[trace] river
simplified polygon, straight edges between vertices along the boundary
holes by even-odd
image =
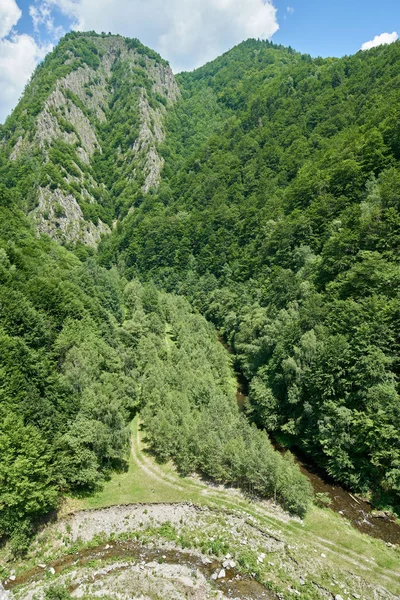
[[[330,509],[339,514],[346,519],[358,530],[371,536],[382,540],[389,544],[400,545],[400,524],[389,514],[383,511],[376,511],[370,503],[352,494],[333,481],[307,457],[295,449],[290,449],[302,472],[311,483],[315,494],[324,492],[330,499]],[[248,395],[248,381],[235,364],[235,373],[237,381],[237,388],[236,399],[239,407],[242,411]],[[222,342],[226,349],[233,355],[232,349]],[[284,452],[284,448],[275,444],[279,451]]]

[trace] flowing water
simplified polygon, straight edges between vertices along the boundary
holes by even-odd
[[[86,549],[65,556],[46,565],[47,571],[51,566],[58,575],[73,567],[77,569],[90,565],[92,561],[99,559],[109,562],[124,560],[134,561],[141,564],[160,562],[173,565],[184,565],[201,572],[210,581],[212,574],[221,569],[221,560],[214,560],[206,564],[201,556],[177,550],[168,550],[164,548],[149,548],[136,541],[115,541],[110,545],[102,545],[94,548]],[[227,569],[225,578],[214,581],[213,585],[227,596],[246,600],[277,600],[277,595],[267,589],[255,580],[242,576],[234,569]],[[7,584],[4,588],[11,589],[16,586],[38,581],[45,577],[45,570],[39,567],[35,567],[14,581]],[[120,566],[111,572],[115,573],[130,567]],[[71,586],[70,592],[77,588],[79,584]],[[101,579],[104,575],[100,574],[92,580]]]
[[[383,540],[389,544],[393,544],[400,545],[400,525],[388,514],[382,511],[374,511],[370,503],[360,498],[353,495],[340,486],[329,480],[327,476],[310,462],[295,452],[296,461],[304,475],[308,478],[312,485],[315,493],[322,493],[327,494],[331,501],[330,508],[345,518],[356,528],[362,532]]]
[[[320,469],[315,466],[307,457],[302,456],[300,451],[291,450],[302,472],[312,484],[314,493],[326,493],[330,500],[330,508],[347,520],[357,529],[376,538],[381,539],[389,544],[400,545],[400,524],[388,513],[381,511],[374,511],[373,506],[366,501],[356,497],[334,482]],[[239,408],[243,410],[248,394],[248,382],[236,364],[235,373],[238,382],[236,397]],[[232,348],[223,344],[228,351],[233,354]],[[277,450],[284,452],[283,448],[278,446]]]

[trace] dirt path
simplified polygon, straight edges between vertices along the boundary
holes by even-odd
[[[366,574],[373,569],[379,578],[383,581],[398,585],[400,584],[400,570],[380,567],[375,561],[370,558],[361,555],[348,548],[339,545],[315,534],[311,532],[304,531],[302,539],[318,550],[318,554],[333,554],[335,558],[348,563],[349,568],[356,567]],[[178,475],[175,476],[166,474],[152,459],[140,451],[141,443],[141,438],[139,426],[136,431],[136,440],[132,442],[132,454],[135,462],[139,468],[144,470],[147,475],[153,478],[156,482],[161,483],[182,491],[188,491],[183,486],[179,484]],[[202,483],[195,483],[190,482],[196,492],[200,490],[202,494],[206,495],[211,498],[222,500],[227,503],[240,502],[240,496],[233,499],[232,495],[222,490],[216,490],[212,487]],[[264,507],[254,504],[251,511],[263,518],[272,519],[276,520],[279,517],[273,511],[269,512],[268,507]],[[291,519],[286,517],[284,521],[288,522]],[[293,536],[293,532],[287,532],[288,535]],[[270,532],[266,531],[266,535]]]
[[[131,448],[133,459],[137,466],[145,472],[146,474],[157,482],[179,490],[184,491],[184,488],[163,473],[163,471],[156,466],[155,462],[148,458],[143,453],[139,454],[136,450],[136,444],[138,449],[140,449],[140,432],[138,426],[136,433],[136,442],[132,437]]]
[[[131,445],[133,459],[136,465],[157,482],[183,492],[193,491],[193,493],[202,495],[208,498],[222,501],[231,504],[240,504],[247,500],[241,491],[235,488],[227,488],[221,485],[208,484],[202,481],[193,479],[189,477],[185,478],[186,487],[182,486],[179,481],[179,474],[168,474],[160,468],[154,460],[141,451],[142,442],[139,423],[133,434]],[[292,520],[297,520],[272,502],[265,501],[261,503],[254,503],[252,506],[252,511],[264,517],[268,517],[286,523]]]

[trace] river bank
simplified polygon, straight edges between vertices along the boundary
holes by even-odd
[[[294,455],[296,462],[299,466],[301,471],[311,483],[315,494],[326,502],[326,506],[338,514],[359,531],[375,538],[383,540],[386,544],[400,546],[400,522],[388,512],[374,509],[373,505],[364,499],[352,493],[329,478],[327,474],[297,448],[290,448],[290,452]],[[236,399],[240,410],[244,410],[248,397],[249,383],[237,363],[234,360],[234,370],[237,383]],[[234,358],[234,350],[220,338],[220,341],[232,356]],[[278,451],[285,452],[285,448],[275,440],[271,440]]]

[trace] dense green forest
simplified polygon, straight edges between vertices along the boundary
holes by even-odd
[[[235,351],[239,365],[250,382],[249,416],[287,445],[300,446],[336,480],[365,493],[373,489],[375,502],[389,495],[398,507],[400,488],[399,316],[400,180],[399,156],[400,43],[339,59],[317,59],[266,43],[249,40],[203,68],[177,76],[184,99],[168,114],[167,137],[161,149],[166,161],[160,191],[145,198],[139,209],[122,222],[100,248],[102,265],[123,264],[126,276],[137,275],[171,291],[185,294],[200,311],[215,323]]]
[[[252,428],[237,408],[229,355],[218,341],[215,330],[182,299],[160,292],[151,284],[142,285],[136,280],[129,283],[115,271],[102,268],[92,259],[83,264],[71,253],[47,238],[37,239],[20,211],[1,207],[0,249],[2,286],[0,319],[1,353],[0,495],[1,501],[0,534],[12,534],[15,549],[24,550],[35,517],[56,508],[59,495],[65,492],[86,493],[97,489],[112,470],[126,468],[128,456],[128,423],[138,409],[143,408],[149,441],[161,459],[173,458],[183,474],[196,469],[218,482],[232,483],[266,496],[276,496],[291,512],[303,514],[311,497],[309,485],[294,464],[274,451],[266,435]],[[261,457],[265,458],[262,468],[258,468]]]
[[[0,129],[0,372],[0,535],[11,535],[15,548],[23,549],[36,519],[55,508],[64,493],[91,493],[114,471],[126,468],[129,450],[128,423],[139,409],[150,445],[160,460],[173,460],[183,475],[197,470],[206,477],[278,500],[292,512],[303,516],[311,499],[310,487],[289,454],[284,457],[272,449],[267,432],[288,447],[300,447],[337,481],[398,509],[400,494],[400,403],[399,399],[400,301],[400,42],[340,59],[316,59],[267,42],[249,40],[199,70],[173,77],[164,60],[136,40],[93,34],[68,34],[38,68],[14,112]],[[231,357],[218,340],[217,331],[234,350],[234,360],[250,383],[245,415],[237,409]],[[75,223],[88,227],[107,224],[99,247],[80,238],[60,239],[57,234]],[[53,229],[41,231],[32,215],[42,209],[40,226],[51,220]],[[51,123],[53,137],[48,137],[42,123]],[[146,185],[146,172],[153,176],[153,185]],[[161,165],[160,182],[154,165]]]

